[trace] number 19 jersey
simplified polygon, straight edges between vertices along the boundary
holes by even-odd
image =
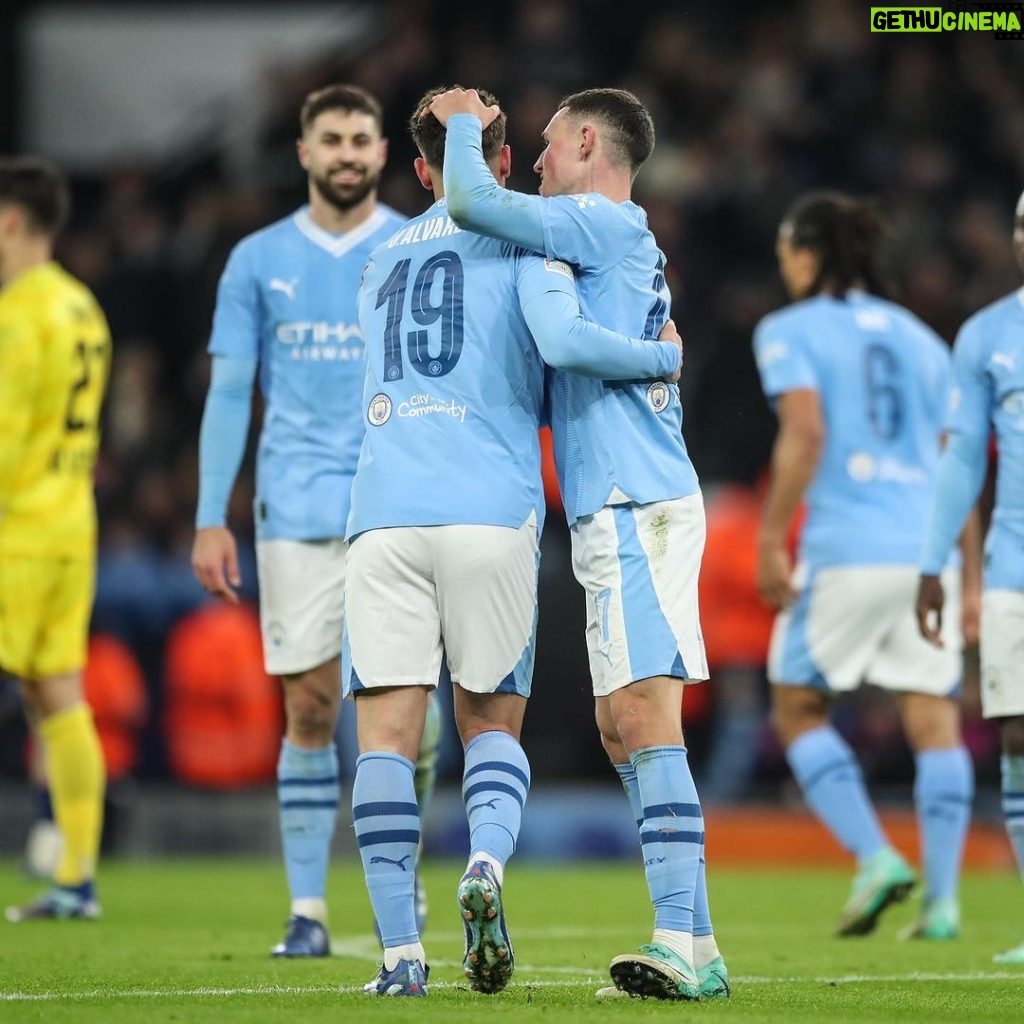
[[[801,556],[813,566],[917,563],[929,513],[951,376],[949,351],[940,338],[905,308],[853,289],[843,299],[821,294],[763,318],[755,330],[754,349],[764,391],[772,401],[787,392],[808,389],[819,393],[826,437],[820,461],[807,495],[808,513],[801,540]]]
[[[533,280],[542,291],[553,278],[542,259],[507,243],[460,230],[452,223],[442,198],[374,251],[366,268],[359,298],[359,315],[366,346],[364,401],[366,428],[354,481],[347,535],[350,540],[364,531],[386,527],[473,524],[519,528],[534,513],[540,522],[543,509],[537,432],[543,405],[543,363],[521,312],[520,295],[528,293]]]
[[[94,555],[96,526],[93,473],[99,440],[99,420],[109,367],[111,342],[106,320],[91,292],[52,261],[20,274],[0,292],[0,551],[11,554],[57,558],[91,559]]]

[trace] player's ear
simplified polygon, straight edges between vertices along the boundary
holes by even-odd
[[[11,235],[18,234],[24,223],[25,217],[20,207],[15,203],[0,204],[0,235]]]
[[[596,133],[594,128],[589,124],[583,124],[579,131],[578,154],[580,160],[585,160],[589,158],[593,152],[596,145]]]
[[[389,143],[387,138],[381,138],[379,152],[380,161],[382,166],[386,164],[389,153]]]
[[[511,175],[511,150],[509,144],[502,145],[499,155],[499,164],[500,180],[502,184]]]
[[[414,160],[414,169],[417,177],[424,189],[429,191],[433,191],[433,182],[431,170],[425,159],[417,156]]]
[[[301,166],[304,170],[309,170],[309,153],[303,137],[299,137],[296,142],[297,155]]]

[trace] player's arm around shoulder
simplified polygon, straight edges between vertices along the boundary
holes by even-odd
[[[630,380],[663,377],[669,380],[678,380],[682,356],[681,341],[673,325],[665,327],[662,340],[636,339],[608,330],[586,319],[580,308],[574,273],[570,266],[562,261],[545,259],[520,250],[517,254],[517,287],[521,309],[542,358],[549,366],[604,380]]]
[[[540,214],[541,197],[527,195],[501,187],[483,154],[482,132],[500,113],[498,106],[484,106],[475,90],[453,89],[434,98],[430,110],[447,129],[443,173],[445,196],[448,214],[456,225],[462,229],[509,241],[536,252],[544,252],[544,232]]]

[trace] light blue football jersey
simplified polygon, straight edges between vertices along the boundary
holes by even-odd
[[[380,204],[368,220],[350,232],[337,236],[314,225],[307,206],[242,240],[232,252],[220,282],[209,351],[211,355],[260,360],[260,384],[265,406],[257,456],[256,524],[258,537],[309,540],[343,536],[350,505],[350,490],[364,428],[362,395],[365,366],[363,337],[358,322],[357,295],[362,272],[371,251],[405,221],[402,216]]]
[[[448,217],[443,198],[380,245],[369,259],[359,297],[359,319],[368,347],[362,407],[367,425],[353,487],[348,532],[350,540],[366,530],[390,527],[477,524],[519,528],[533,513],[541,520],[543,509],[538,432],[543,403],[544,366],[521,312],[520,302],[548,289],[553,276],[541,259],[510,244],[460,230]]]
[[[699,483],[682,436],[682,409],[677,385],[658,380],[609,382],[555,370],[549,381],[550,417],[556,465],[568,522],[596,512],[609,502],[631,501],[641,504],[678,498],[699,492]],[[571,263],[576,270],[581,307],[587,319],[632,337],[656,338],[670,315],[671,299],[665,280],[665,259],[648,227],[645,212],[633,202],[616,203],[597,193],[529,199],[540,213],[547,256]]]
[[[821,294],[763,318],[755,330],[754,349],[764,391],[770,400],[790,391],[808,389],[819,392],[826,435],[820,462],[806,497],[807,515],[801,539],[801,557],[813,566],[917,563],[928,520],[950,383],[950,354],[942,340],[905,308],[852,289],[843,300]]]
[[[994,426],[998,448],[995,506],[985,545],[985,587],[996,589],[1024,589],[1024,288],[979,311],[962,326],[955,344],[953,361],[954,383],[947,429],[986,438]]]
[[[665,281],[665,259],[648,228],[644,211],[631,201],[616,203],[598,193],[551,197],[531,196],[498,188],[482,156],[481,121],[474,115],[458,114],[448,120],[444,169],[445,186],[461,222],[475,230],[511,241],[572,265],[576,273],[581,309],[586,319],[630,338],[656,338],[669,317],[670,297]],[[682,438],[682,412],[677,385],[658,380],[606,381],[557,370],[549,377],[548,396],[556,466],[568,522],[596,512],[609,503],[650,503],[699,493],[699,483]]]

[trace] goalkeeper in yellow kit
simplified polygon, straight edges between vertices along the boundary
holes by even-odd
[[[95,579],[96,527],[93,474],[99,435],[99,415],[109,369],[111,342],[106,320],[91,292],[52,260],[53,241],[67,217],[68,187],[57,170],[44,160],[0,157],[0,668],[19,678],[27,714],[44,751],[55,818],[65,843],[51,890],[31,905],[6,909],[8,921],[42,918],[94,918],[100,916],[94,881],[101,832],[105,774],[99,739],[83,694],[82,678]]]

